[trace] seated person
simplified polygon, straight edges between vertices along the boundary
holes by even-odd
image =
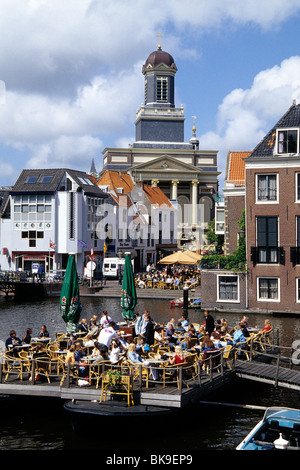
[[[178,340],[177,339],[174,335],[175,334],[175,330],[173,324],[171,323],[169,323],[169,325],[166,330],[164,337],[165,341],[167,341],[169,344],[171,350],[174,349],[175,345],[176,344]]]
[[[42,325],[41,330],[39,334],[39,338],[49,338],[49,332],[47,330],[46,325]]]
[[[110,361],[112,364],[116,364],[119,360],[120,353],[121,351],[119,346],[115,340],[112,340],[111,345],[111,347],[109,353],[109,357]]]
[[[136,351],[136,347],[135,343],[131,343],[129,346],[128,351],[128,358],[131,362],[138,363],[144,362],[144,360]]]
[[[176,365],[184,362],[185,360],[185,359],[182,348],[180,345],[176,345],[178,346],[175,346],[175,355],[172,357],[170,357],[169,362],[172,365]]]
[[[109,360],[108,348],[105,346],[101,346],[99,342],[97,340],[94,344],[94,349],[92,353],[93,364],[97,363],[102,361]]]
[[[29,327],[26,331],[26,334],[23,336],[22,341],[22,342],[26,344],[30,344],[31,340],[32,331]]]
[[[164,332],[162,327],[158,326],[156,326],[155,329],[154,334],[154,338],[155,340],[160,342],[164,341]]]
[[[6,348],[7,350],[12,349],[22,344],[21,339],[16,336],[16,332],[15,330],[11,330],[8,338],[5,343]]]
[[[78,327],[78,331],[84,333],[88,333],[89,329],[88,325],[87,320],[86,318],[82,318],[82,319],[79,323]]]
[[[122,337],[122,334],[120,330],[117,331],[118,342],[120,346],[123,351],[127,351],[129,347],[129,343],[127,342],[125,338]]]
[[[49,354],[48,356],[47,352],[42,344],[38,344],[35,349],[35,352],[33,354],[33,358],[49,358]]]
[[[260,332],[261,333],[267,333],[272,330],[272,325],[270,321],[271,320],[266,319],[264,323],[264,326]]]
[[[150,350],[149,344],[146,342],[146,338],[144,336],[140,336],[140,339],[139,344],[136,345],[136,351],[142,356],[147,356]]]

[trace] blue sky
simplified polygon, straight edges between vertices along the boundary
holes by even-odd
[[[290,106],[294,98],[300,100],[300,0],[162,0],[63,0],[0,0],[0,79],[5,86],[5,93],[0,91],[0,186],[13,185],[23,168],[66,167],[89,171],[93,157],[98,171],[102,168],[102,152],[105,147],[126,147],[135,139],[134,114],[143,102],[144,85],[141,69],[148,55],[157,48],[159,31],[164,36],[161,40],[162,48],[172,54],[178,69],[176,76],[176,104],[185,108],[185,141],[190,139],[194,114],[201,149],[219,151],[220,189],[223,185],[227,151],[232,150],[251,150]]]

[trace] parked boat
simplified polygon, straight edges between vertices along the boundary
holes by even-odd
[[[245,438],[236,448],[238,450],[300,450],[300,410],[284,407],[270,407],[265,412],[263,419],[257,423],[257,424]]]
[[[192,298],[188,300],[188,308],[201,308],[201,298]],[[183,306],[183,297],[179,297],[181,298],[170,300],[170,306],[173,307],[177,307],[182,308]]]
[[[136,404],[128,407],[126,402],[113,400],[100,403],[97,401],[75,400],[65,401],[63,406],[64,410],[70,415],[73,429],[76,430],[85,429],[86,423],[99,425],[99,422],[103,423],[106,419],[110,425],[114,422],[119,425],[122,418],[127,420],[130,419],[130,423],[138,425],[141,421],[141,419],[146,419],[147,425],[151,423],[157,425],[157,419],[163,418],[163,419],[167,418],[168,422],[173,419],[177,418],[180,411],[175,408],[167,407]]]

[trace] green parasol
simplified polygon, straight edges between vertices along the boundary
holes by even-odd
[[[127,320],[131,320],[135,319],[136,315],[134,309],[136,305],[137,301],[135,284],[130,255],[125,255],[125,263],[123,276],[122,289],[121,305],[124,309],[122,313],[123,317]]]
[[[60,304],[60,312],[62,317],[66,324],[66,328],[68,333],[76,332],[76,326],[79,320],[82,308],[80,299],[79,288],[76,264],[75,257],[74,255],[69,255],[65,276],[61,291]]]

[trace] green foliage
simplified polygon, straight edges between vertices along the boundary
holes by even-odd
[[[202,268],[207,269],[222,269],[243,271],[246,270],[246,241],[245,236],[240,236],[238,242],[237,248],[233,254],[229,255],[223,255],[216,253],[212,253],[202,257],[201,264]],[[238,222],[240,228],[240,232],[245,235],[245,210],[243,209],[241,218]],[[212,225],[213,221],[210,225],[210,228]]]

